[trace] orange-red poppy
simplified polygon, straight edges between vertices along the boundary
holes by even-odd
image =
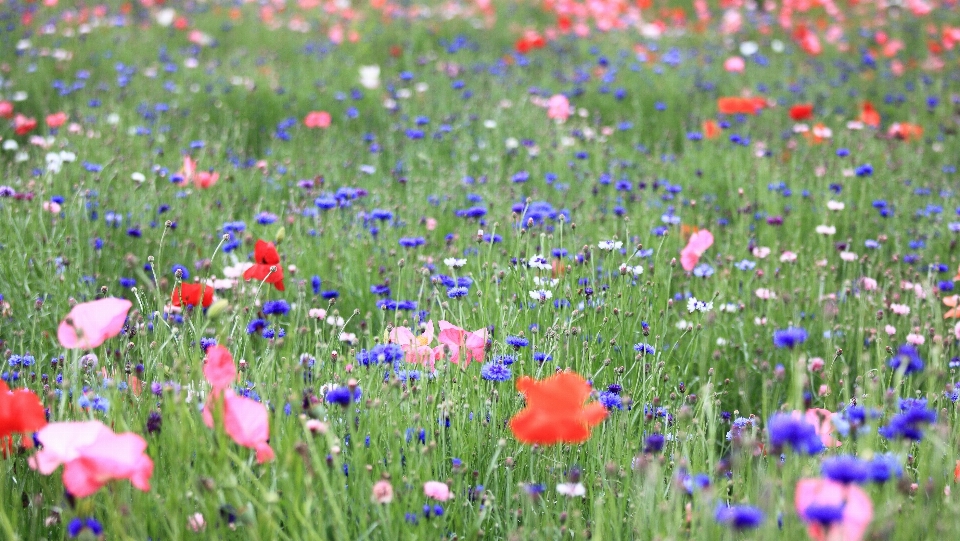
[[[888,130],[888,135],[894,138],[906,141],[920,139],[923,133],[923,128],[919,125],[907,123],[893,123]]]
[[[273,242],[258,240],[255,245],[254,256],[254,265],[245,271],[242,277],[246,280],[262,280],[275,286],[277,290],[284,291],[283,275],[283,271],[280,265],[280,257]]]
[[[44,408],[38,396],[31,391],[24,389],[10,390],[6,383],[0,380],[0,457],[6,457],[12,450],[14,433],[27,435],[35,432],[47,424]],[[21,438],[22,445],[27,448],[32,447],[33,441],[29,436]]]
[[[746,98],[740,97],[722,97],[717,100],[718,111],[723,114],[746,114],[753,115],[766,106],[766,100],[761,97]]]
[[[871,102],[865,101],[863,104],[859,120],[866,125],[873,127],[878,127],[881,121],[879,113],[874,108]]]
[[[712,139],[720,135],[721,129],[716,121],[712,120],[705,120],[702,127],[704,135],[707,139]]]
[[[791,107],[789,111],[790,118],[795,121],[800,121],[807,120],[813,117],[813,104],[805,103],[807,104],[798,104]]]
[[[538,381],[526,376],[517,379],[516,387],[526,398],[526,408],[515,415],[509,423],[514,436],[523,443],[530,444],[550,445],[560,443],[582,443],[589,438],[591,428],[603,421],[607,414],[606,408],[598,402],[584,404],[591,392],[591,388],[584,378],[573,372],[563,372]]]
[[[209,307],[213,301],[214,288],[210,285],[193,283],[183,283],[173,289],[171,297],[172,306],[179,307],[183,305],[190,306],[197,306],[201,305],[205,308]]]

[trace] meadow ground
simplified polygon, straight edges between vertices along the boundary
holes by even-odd
[[[770,539],[801,540],[922,539],[954,535],[960,525],[960,467],[958,275],[960,116],[960,8],[953,2],[693,2],[447,2],[141,2],[98,4],[0,1],[0,343],[0,536],[4,539]]]

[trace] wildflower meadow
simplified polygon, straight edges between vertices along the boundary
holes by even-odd
[[[960,294],[960,4],[955,0],[370,0],[147,0],[108,2],[0,0],[0,540],[111,540],[728,539],[840,541],[950,539],[960,526]]]

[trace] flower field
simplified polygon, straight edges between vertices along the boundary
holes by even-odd
[[[944,538],[960,525],[960,302],[960,5],[952,0],[728,0],[358,1],[338,0],[72,2],[0,0],[0,539],[252,539],[256,540],[347,539],[728,539],[846,541]]]

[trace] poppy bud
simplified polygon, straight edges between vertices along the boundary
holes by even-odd
[[[275,238],[275,242],[276,244],[280,244],[285,238],[285,227],[281,227],[277,232]]]

